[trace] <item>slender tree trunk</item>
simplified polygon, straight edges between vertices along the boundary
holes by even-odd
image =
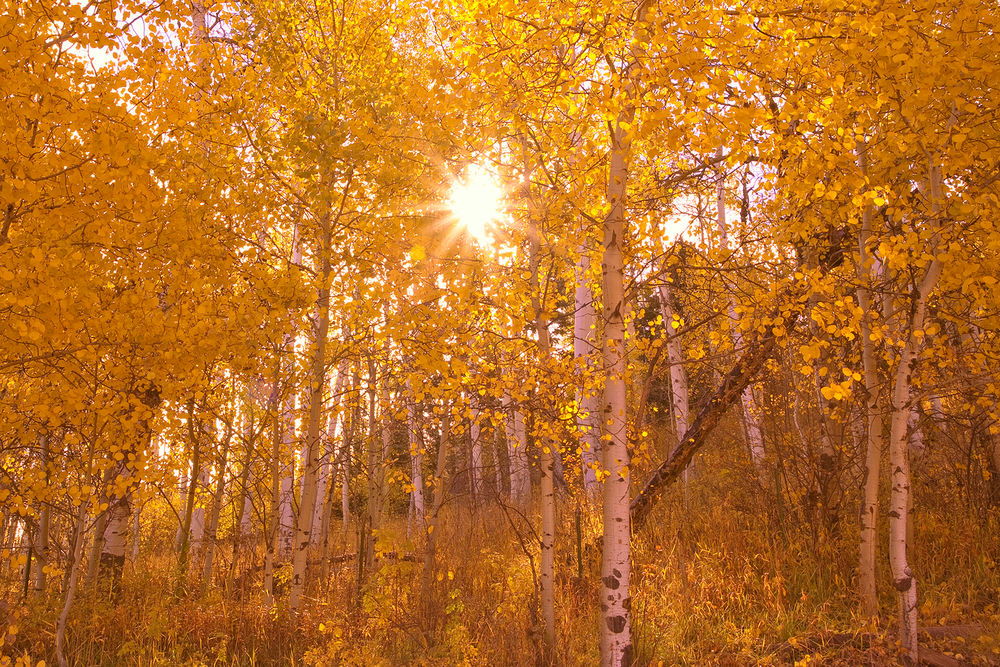
[[[877,545],[877,522],[879,498],[880,466],[883,444],[883,422],[879,404],[880,385],[874,343],[871,339],[870,312],[870,302],[866,289],[858,288],[859,304],[864,313],[861,323],[862,357],[866,398],[865,405],[867,444],[866,448],[860,528],[859,586],[863,613],[870,618],[878,615],[878,603],[876,581]]]
[[[326,343],[329,327],[330,279],[331,271],[330,256],[332,239],[330,226],[332,222],[327,215],[320,247],[320,284],[317,300],[317,324],[315,334],[315,345],[310,376],[310,407],[306,438],[306,453],[303,474],[304,481],[294,544],[293,565],[290,599],[290,607],[293,614],[300,611],[305,584],[307,561],[313,527],[314,507],[316,500],[316,479],[319,461],[318,456],[321,445],[320,436],[324,390],[326,383]]]
[[[659,295],[661,303],[661,311],[665,324],[667,336],[666,348],[670,369],[670,376],[673,418],[676,436],[679,440],[687,430],[689,423],[689,396],[687,375],[684,368],[682,352],[678,332],[673,326],[675,312],[670,286],[664,283],[659,289]]]
[[[263,589],[265,607],[270,610],[274,603],[274,568],[281,518],[281,484],[282,470],[281,455],[283,450],[284,424],[277,407],[279,396],[280,362],[275,370],[271,397],[269,403],[269,412],[272,418],[272,447],[270,472],[271,490],[266,532],[264,537],[265,543]]]
[[[917,664],[919,660],[917,630],[917,581],[908,561],[909,536],[908,532],[909,514],[912,510],[908,428],[912,405],[912,377],[924,336],[916,334],[923,331],[928,297],[940,278],[942,268],[940,260],[935,258],[931,262],[911,296],[910,317],[906,323],[905,344],[899,356],[892,386],[891,417],[889,456],[891,487],[889,510],[889,556],[894,585],[899,596],[899,637],[911,663]],[[929,181],[931,210],[938,219],[935,224],[942,224],[944,196],[940,168],[935,165],[930,167]],[[932,257],[936,243],[930,249]]]
[[[759,418],[759,413],[751,384],[747,384],[741,394],[741,402],[743,414],[744,428],[747,438],[747,443],[751,459],[758,472],[758,476],[763,481],[766,477],[766,473],[763,469],[763,465],[765,453],[763,436]],[[728,247],[728,230],[725,199],[725,181],[723,173],[718,179],[716,197],[717,227],[720,234],[722,246]],[[731,296],[727,305],[727,311],[730,322],[733,347],[738,352],[743,346],[743,339],[735,309],[735,305]],[[717,154],[720,159],[724,153],[721,146]]]
[[[338,412],[337,407],[340,402],[346,380],[346,369],[344,364],[340,364],[333,387],[326,436],[323,440],[323,454],[319,464],[316,495],[317,501],[314,508],[313,521],[313,531],[310,537],[313,544],[325,544],[328,526],[329,506],[329,501],[334,496],[328,491],[329,487],[334,485],[333,472],[335,468],[336,450],[335,440],[338,420]]]
[[[63,605],[56,624],[55,649],[57,661],[60,667],[68,667],[68,661],[65,654],[66,639],[65,641],[66,630],[69,614],[77,589],[83,552],[84,530],[87,513],[87,503],[81,503],[76,519],[71,544],[71,556],[68,564],[69,578],[66,586]]]
[[[347,418],[347,401],[342,399],[349,371],[346,361],[341,361],[338,367],[336,379],[333,390],[333,404],[341,409],[331,409],[328,427],[327,455],[329,459],[327,468],[325,489],[323,497],[325,498],[320,516],[320,542],[323,558],[323,578],[325,582],[330,529],[332,521],[333,507],[337,479],[345,462],[344,452],[347,444],[346,428]],[[336,437],[338,422],[341,435],[339,446]]]
[[[374,563],[375,545],[374,533],[381,528],[384,471],[383,467],[384,453],[390,438],[390,396],[386,378],[380,388],[377,383],[376,366],[373,357],[369,356],[369,379],[368,451],[368,521],[367,534],[362,536],[366,547],[364,555],[364,571],[371,572]],[[382,407],[381,412],[382,422],[381,429],[377,428],[376,411],[376,391],[380,391]]]
[[[605,384],[602,418],[605,428],[602,463],[603,473],[608,476],[604,479],[603,530],[600,643],[602,667],[626,667],[632,664],[632,647],[630,613],[630,461],[627,441],[625,335],[625,301],[623,248],[625,229],[625,203],[630,139],[622,125],[631,125],[634,113],[625,113],[624,123],[620,120],[611,130],[611,147],[607,196],[610,208],[604,222],[602,271],[603,275],[602,289],[604,304],[603,352]]]
[[[661,311],[667,336],[666,349],[668,359],[671,390],[671,401],[674,430],[678,446],[689,425],[689,401],[688,384],[678,332],[674,325],[675,309],[669,284],[665,283],[658,288],[661,305]],[[693,463],[685,469],[683,480],[685,509],[688,504],[688,479]]]
[[[277,556],[279,560],[286,561],[291,558],[293,545],[295,524],[294,511],[294,474],[293,457],[295,441],[295,397],[290,394],[286,401],[281,419],[282,441],[280,460],[280,467],[281,471],[280,482],[278,538]]]
[[[600,427],[599,420],[600,400],[596,388],[591,388],[596,360],[596,349],[593,342],[597,334],[596,329],[597,322],[593,294],[588,282],[590,260],[586,245],[586,234],[583,230],[579,247],[580,256],[575,268],[576,289],[575,296],[573,355],[577,365],[577,372],[581,374],[577,390],[578,415],[577,424],[580,434],[581,460],[584,491],[589,500],[597,498],[601,492],[595,472],[599,466],[600,446]]]
[[[42,503],[39,513],[39,522],[35,548],[37,563],[36,563],[33,588],[35,598],[43,597],[45,591],[47,580],[46,568],[49,564],[50,555],[49,548],[50,511],[48,503]],[[40,441],[41,449],[41,461],[44,472],[44,478],[48,483],[49,475],[49,443],[50,435],[41,435]]]
[[[199,435],[202,428],[196,422],[194,398],[188,402],[188,429],[191,451],[191,468],[188,479],[187,496],[181,524],[181,538],[179,547],[178,568],[178,590],[183,590],[186,584],[191,546],[192,523],[194,515],[198,483],[201,473],[200,448],[200,440]]]
[[[449,443],[451,435],[450,412],[446,403],[442,421],[440,441],[434,478],[433,493],[433,509],[427,520],[424,562],[421,583],[421,600],[423,604],[424,618],[431,619],[436,615],[433,603],[432,591],[436,559],[437,528],[439,524],[440,513],[448,488],[448,468],[447,464]]]
[[[472,406],[472,414],[470,428],[471,452],[471,472],[473,501],[478,504],[482,500],[483,490],[483,472],[481,435],[480,412],[477,406],[478,400],[474,390],[470,397],[470,402]]]
[[[541,530],[540,572],[539,576],[541,613],[543,624],[543,634],[547,650],[555,652],[554,570],[555,524],[555,495],[554,480],[557,473],[556,466],[555,443],[543,436],[539,445]],[[542,363],[547,365],[551,354],[549,323],[541,300],[542,292],[540,284],[540,234],[537,221],[529,210],[528,228],[530,249],[529,253],[531,302],[535,324],[538,349]]]
[[[875,346],[872,336],[871,319],[873,315],[873,305],[869,286],[874,283],[872,259],[869,255],[867,245],[871,232],[873,207],[870,201],[863,207],[857,268],[859,284],[857,291],[858,302],[862,312],[860,324],[865,394],[865,412],[867,437],[860,525],[859,589],[862,613],[871,619],[878,616],[877,575],[877,523],[879,499],[880,467],[883,444],[883,421],[879,403],[880,385]],[[867,177],[867,159],[865,146],[860,143],[857,149],[858,161],[862,174]]]
[[[202,595],[207,594],[213,575],[215,551],[218,539],[218,527],[225,493],[226,475],[233,426],[230,421],[226,426],[215,486],[211,501],[211,508],[206,525],[205,536],[205,554],[202,578]]]
[[[510,476],[511,496],[513,501],[523,507],[527,507],[531,502],[531,484],[529,464],[527,454],[527,440],[524,419],[523,415],[509,395],[505,394],[503,403],[505,408],[505,417],[504,421],[508,452]]]
[[[407,380],[407,413],[409,446],[411,466],[411,480],[413,488],[412,495],[414,510],[419,523],[422,524],[425,519],[422,466],[423,468],[423,437],[421,425],[416,414],[416,408],[413,397],[411,384]]]
[[[346,540],[349,525],[351,521],[350,498],[351,465],[354,447],[357,440],[357,435],[361,420],[360,385],[359,373],[355,369],[352,373],[352,402],[348,428],[343,446],[341,472],[341,485],[342,525],[343,538]]]
[[[77,590],[82,563],[83,551],[85,540],[85,526],[89,506],[89,502],[85,501],[80,503],[75,521],[69,550],[70,554],[69,560],[66,565],[68,576],[64,590],[64,602],[56,623],[55,646],[56,659],[60,667],[68,667],[68,661],[65,654],[66,640],[66,629],[71,608]],[[92,444],[88,447],[86,471],[82,479],[90,479],[93,473],[94,450]]]

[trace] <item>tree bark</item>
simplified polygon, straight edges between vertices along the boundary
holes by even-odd
[[[205,544],[201,595],[206,594],[211,583],[213,574],[215,549],[217,544],[219,522],[225,493],[226,473],[231,442],[233,425],[231,420],[226,425],[216,478],[215,488],[211,498],[211,506],[206,524],[204,540]]]
[[[413,397],[411,383],[407,380],[407,405],[408,439],[411,467],[411,482],[413,487],[412,496],[414,509],[418,522],[422,525],[425,519],[424,497],[423,490],[423,440],[422,429],[416,414],[416,408]]]
[[[47,578],[46,567],[49,563],[49,546],[50,510],[48,503],[43,502],[39,512],[39,521],[35,549],[36,562],[33,586],[33,592],[35,599],[43,596],[46,588]],[[41,453],[41,462],[44,472],[44,478],[47,484],[49,479],[49,443],[50,437],[47,433],[40,437]]]
[[[581,230],[580,255],[575,267],[576,288],[575,293],[573,354],[580,375],[576,395],[578,407],[577,425],[580,435],[582,478],[585,494],[590,500],[600,495],[600,486],[597,480],[596,471],[599,466],[600,444],[600,425],[599,421],[600,399],[595,388],[590,386],[593,381],[596,350],[594,343],[597,322],[593,294],[588,283],[587,273],[590,267],[590,258],[587,251],[585,230]]]
[[[631,520],[634,527],[640,526],[646,519],[654,501],[681,473],[718,423],[727,410],[740,396],[744,389],[774,353],[777,341],[774,328],[783,325],[788,331],[794,327],[801,308],[802,290],[801,285],[792,285],[779,298],[779,304],[769,316],[775,326],[755,335],[743,348],[744,352],[732,370],[723,377],[720,385],[706,404],[697,414],[678,446],[664,462],[650,475],[639,494],[632,501],[630,507]],[[791,301],[790,305],[782,304],[785,299]]]
[[[761,480],[766,479],[766,472],[762,469],[765,454],[763,436],[756,403],[750,382],[741,391],[740,399],[742,407],[744,427],[747,438],[747,444],[751,459]],[[716,202],[717,226],[723,246],[728,248],[728,229],[725,202],[725,180],[723,171],[718,180],[716,194]],[[733,299],[730,295],[727,305],[727,313],[730,321],[732,345],[737,352],[743,347],[743,338]],[[723,152],[721,146],[717,153],[717,159],[722,160]]]
[[[471,412],[470,431],[470,466],[473,502],[477,504],[481,501],[483,493],[482,433],[480,422],[480,411],[478,407],[478,399],[474,389],[470,395]]]
[[[191,469],[188,477],[189,481],[186,491],[187,496],[181,524],[178,564],[178,580],[177,585],[179,591],[185,589],[191,546],[191,531],[195,507],[198,481],[201,475],[200,446],[199,434],[201,429],[200,425],[196,426],[195,405],[194,399],[190,399],[188,403],[188,421],[187,425],[191,450]]]
[[[507,393],[505,393],[503,403],[505,410],[504,426],[508,449],[511,495],[511,499],[522,507],[527,507],[531,501],[531,484],[529,464],[527,454],[527,440],[524,419],[523,415]]]
[[[290,595],[290,608],[293,615],[300,611],[305,584],[308,554],[313,529],[314,507],[316,500],[316,480],[319,462],[318,457],[321,445],[320,436],[324,390],[326,383],[326,342],[329,326],[330,285],[331,265],[330,256],[332,240],[330,216],[325,217],[319,251],[320,259],[319,286],[316,304],[317,315],[313,357],[310,370],[309,413],[305,444],[306,452],[303,468],[303,482],[298,519],[295,530],[292,577]]]
[[[282,467],[281,460],[284,431],[283,421],[278,411],[280,370],[281,366],[280,361],[275,368],[271,396],[269,402],[269,413],[272,419],[270,475],[271,487],[270,502],[266,532],[264,537],[265,545],[263,585],[264,604],[267,609],[272,609],[274,601],[274,568],[281,518],[281,475]]]
[[[63,605],[56,623],[55,650],[57,661],[60,667],[68,667],[68,661],[65,655],[65,636],[69,613],[77,590],[80,570],[81,560],[83,554],[84,530],[87,512],[87,502],[82,502],[75,521],[72,543],[70,560],[67,565],[70,574],[66,587]]]
[[[601,664],[605,667],[624,667],[632,664],[631,616],[630,611],[630,542],[631,528],[629,508],[630,461],[627,441],[626,396],[624,256],[625,208],[630,140],[628,133],[622,126],[631,124],[634,113],[628,113],[611,130],[611,147],[607,194],[610,209],[604,221],[602,272],[603,276],[602,288],[604,304],[603,352],[605,383],[602,416],[605,429],[601,472],[604,476],[603,529],[600,644]]]
[[[908,560],[909,539],[908,522],[912,509],[908,427],[912,406],[912,374],[915,370],[918,354],[923,344],[923,332],[928,298],[940,278],[942,267],[940,260],[934,257],[911,295],[905,343],[898,360],[892,387],[889,457],[891,486],[889,509],[889,557],[893,580],[899,598],[899,638],[910,661],[916,665],[919,660],[917,629],[917,582]],[[929,203],[937,225],[942,223],[944,195],[940,167],[931,165],[929,177]],[[931,243],[930,254],[934,254],[936,243]]]
[[[555,514],[555,496],[554,481],[556,473],[555,443],[543,437],[539,445],[541,532],[540,549],[540,604],[546,650],[553,652],[555,647],[554,572]],[[547,365],[551,354],[549,323],[542,304],[539,272],[541,243],[538,224],[530,208],[530,190],[526,194],[529,202],[528,223],[530,288],[532,313],[535,325],[538,351],[542,364]]]
[[[859,589],[862,613],[871,619],[878,616],[877,575],[877,526],[880,478],[880,467],[883,444],[883,422],[879,398],[880,390],[879,371],[876,356],[875,343],[872,339],[873,302],[870,290],[875,281],[873,260],[869,255],[867,246],[872,227],[873,205],[869,200],[862,209],[862,222],[859,237],[859,252],[857,266],[858,281],[857,297],[862,313],[860,325],[865,396],[866,443],[865,470],[860,520]],[[857,150],[858,162],[862,175],[868,178],[866,146],[859,142]]]

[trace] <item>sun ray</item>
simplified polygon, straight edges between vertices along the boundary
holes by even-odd
[[[502,215],[504,192],[497,182],[495,176],[485,166],[474,164],[467,168],[464,178],[455,182],[451,190],[449,207],[459,224],[467,230],[477,243],[483,246],[492,242],[490,226]]]

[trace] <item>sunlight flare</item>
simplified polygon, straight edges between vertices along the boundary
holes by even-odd
[[[480,245],[491,243],[490,225],[502,216],[504,192],[497,182],[495,174],[482,165],[474,164],[468,167],[464,177],[454,183],[450,193],[449,207],[458,221]]]

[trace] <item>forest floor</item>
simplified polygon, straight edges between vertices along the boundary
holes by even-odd
[[[543,651],[535,612],[537,555],[530,546],[530,526],[501,511],[457,508],[441,523],[435,567],[427,574],[420,544],[407,537],[406,521],[397,519],[379,533],[381,559],[359,588],[353,536],[334,546],[330,553],[349,555],[331,564],[327,581],[312,581],[307,610],[294,620],[286,613],[285,585],[290,565],[277,570],[277,607],[269,611],[262,604],[260,565],[231,568],[230,553],[223,549],[213,585],[203,592],[194,566],[187,592],[176,594],[176,558],[169,552],[170,525],[154,521],[138,560],[127,565],[120,594],[114,600],[100,588],[84,587],[71,615],[68,637],[72,665],[582,665],[597,664],[598,558],[588,542],[597,532],[597,517],[582,513],[582,548],[577,550],[573,507],[562,512],[557,545],[557,647],[549,656]],[[859,619],[853,585],[856,530],[842,524],[836,536],[822,536],[789,515],[779,527],[767,514],[706,505],[699,511],[669,508],[635,538],[633,620],[637,665],[900,665],[894,634],[895,600],[886,572],[880,572],[881,617],[878,623]],[[996,516],[984,521],[924,513],[918,517],[916,564],[920,578],[921,642],[929,665],[1000,665],[1000,584],[995,559],[1000,552]],[[3,652],[10,664],[53,664],[54,623],[61,601],[55,593],[12,613]],[[17,609],[15,591],[9,592],[10,609]]]

